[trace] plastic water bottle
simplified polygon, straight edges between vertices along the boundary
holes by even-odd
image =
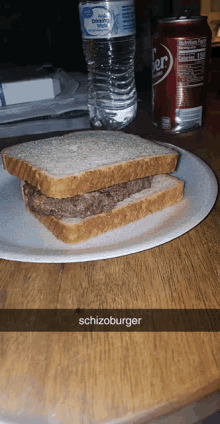
[[[91,124],[95,127],[117,130],[124,127],[133,120],[136,115],[137,109],[137,97],[134,72],[134,59],[136,42],[135,37],[136,28],[135,23],[135,9],[134,0],[87,1],[79,1],[79,10],[84,52],[87,63],[89,84],[88,91],[88,104]]]

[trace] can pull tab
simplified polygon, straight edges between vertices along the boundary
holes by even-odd
[[[191,16],[193,12],[192,10],[186,9],[185,8],[184,12],[180,12],[180,14],[178,14],[176,19],[180,19],[180,20],[184,18],[185,20],[186,16],[188,20]]]

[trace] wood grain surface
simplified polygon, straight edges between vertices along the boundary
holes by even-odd
[[[0,416],[17,423],[25,423],[34,418],[41,418],[43,423],[75,424],[112,423],[153,423],[190,424],[220,409],[219,395],[220,387],[220,332],[169,332],[73,333],[1,332],[0,337]],[[167,309],[220,308],[220,202],[219,198],[210,214],[195,228],[173,241],[146,251],[122,257],[91,262],[68,264],[39,264],[0,260],[0,309],[58,308],[62,309],[89,308],[116,308],[139,309],[163,308]],[[207,125],[203,129],[187,135],[165,140],[195,153],[211,166],[216,175],[220,180],[220,134],[219,130],[220,102],[209,98]],[[138,116],[130,131],[147,137],[145,111],[140,108]]]

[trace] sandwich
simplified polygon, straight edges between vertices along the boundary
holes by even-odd
[[[1,153],[4,169],[21,180],[21,194],[25,205],[29,212],[50,230],[56,238],[67,244],[75,244],[138,220],[149,214],[180,202],[183,198],[184,182],[169,174],[175,171],[178,159],[178,153],[174,150],[137,136],[117,131],[80,131],[59,137],[27,142],[3,149]]]

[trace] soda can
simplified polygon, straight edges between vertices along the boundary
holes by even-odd
[[[165,132],[172,133],[179,133],[186,132],[204,125],[208,78],[208,69],[211,46],[211,40],[212,34],[208,24],[206,16],[199,16],[193,17],[181,16],[177,18],[174,17],[162,19],[158,21],[157,28],[152,41],[152,116],[153,124]]]

